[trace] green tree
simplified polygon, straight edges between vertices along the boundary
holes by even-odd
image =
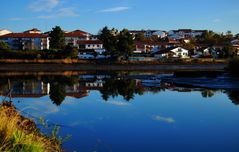
[[[50,37],[50,48],[53,49],[59,50],[64,49],[65,43],[64,33],[61,28],[60,26],[57,26],[53,28],[49,35]]]
[[[135,41],[145,41],[145,38],[144,33],[137,33],[135,36]]]
[[[118,36],[118,41],[117,45],[118,43],[117,47],[120,52],[120,55],[124,55],[122,56],[127,57],[132,54],[135,47],[133,39],[133,37],[129,32],[127,29],[123,29]]]
[[[226,46],[222,48],[222,50],[224,53],[224,58],[233,57],[235,57],[237,52],[236,49],[231,46]]]
[[[236,34],[234,38],[239,39],[239,33],[237,34]]]
[[[0,41],[0,50],[9,50],[10,48],[8,44],[6,42]]]
[[[116,41],[117,43],[116,37],[112,32],[112,30],[116,31],[114,29],[110,30],[107,26],[103,28],[99,33],[99,38],[103,43],[103,47],[108,51],[110,55],[114,56],[116,53],[117,55],[116,50],[117,52],[116,45]]]
[[[67,56],[68,57],[73,58],[77,58],[79,51],[78,53],[78,48],[74,47],[70,46],[72,45],[67,45],[64,50],[66,50],[64,52]]]

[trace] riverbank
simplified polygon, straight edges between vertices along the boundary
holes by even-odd
[[[0,151],[22,151],[35,152],[35,151],[42,152],[50,152],[54,151],[59,152],[63,151],[61,148],[61,144],[59,140],[56,138],[52,136],[53,137],[48,137],[42,134],[36,126],[36,125],[34,121],[24,117],[22,117],[12,104],[11,102],[4,102],[0,104],[0,118],[1,116],[0,123]]]
[[[223,64],[172,64],[152,65],[120,65],[114,64],[116,65],[100,64],[31,64],[33,63],[25,64],[21,63],[19,64],[0,64],[0,71],[3,72],[10,72],[8,71],[15,72],[56,72],[77,71],[223,71],[227,65],[228,64],[221,63]]]

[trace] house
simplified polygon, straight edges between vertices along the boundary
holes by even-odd
[[[67,45],[71,45],[71,46],[79,48],[78,41],[83,41],[90,40],[91,34],[88,33],[84,31],[78,30],[74,30],[76,31],[69,32],[65,32],[64,37],[65,35],[65,44]]]
[[[136,48],[135,51],[132,52],[136,53],[149,53],[157,51],[160,49],[160,43],[158,43],[150,41],[145,41],[143,42],[136,42],[135,44]]]
[[[49,36],[45,34],[41,34],[41,33],[35,31],[29,30],[22,33],[11,33],[0,36],[0,41],[2,41],[7,42],[11,49],[16,50],[42,50],[49,49]]]
[[[79,49],[87,49],[102,50],[103,48],[103,43],[99,40],[98,40],[97,36],[95,36],[89,33],[80,30],[76,30],[71,32],[66,32],[65,35],[65,43],[66,45],[70,45]]]
[[[179,40],[184,38],[184,36],[179,34],[178,30],[170,30],[172,31],[168,31],[168,38],[172,39]]]
[[[194,56],[198,56],[206,58],[215,58],[213,59],[219,58],[225,55],[225,52],[221,49],[224,47],[218,46],[214,47],[208,47],[200,48],[196,51],[196,55]]]
[[[166,58],[180,58],[184,59],[185,58],[189,58],[189,51],[181,47],[174,47],[170,48],[166,48],[154,53],[154,55],[153,53],[154,57],[159,59]]]
[[[26,33],[37,34],[41,34],[41,31],[39,29],[35,28],[33,28],[33,29],[25,31],[23,32]]]
[[[0,36],[12,33],[11,31],[4,29],[2,30],[0,30]]]
[[[138,34],[142,34],[147,38],[151,38],[149,37],[155,36],[159,38],[165,38],[167,36],[167,32],[166,31],[158,30],[129,30],[129,33],[135,38],[136,35]]]
[[[181,39],[190,38],[194,38],[198,36],[200,36],[205,33],[206,33],[206,30],[200,30],[184,29],[180,29],[176,30],[172,30],[168,32],[168,37],[174,39],[178,40]]]
[[[88,49],[99,50],[103,50],[103,42],[99,40],[78,40],[76,43],[78,47],[78,48],[83,49]]]
[[[154,32],[153,31],[152,36],[155,36],[159,38],[163,38],[167,37],[167,33],[168,32],[159,30]]]
[[[231,41],[232,46],[235,47],[239,47],[239,39],[235,39]]]

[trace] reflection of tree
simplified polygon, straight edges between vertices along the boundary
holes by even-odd
[[[206,89],[201,92],[202,97],[207,98],[213,97],[214,96],[214,92],[215,91]]]
[[[66,95],[65,86],[61,84],[57,83],[51,83],[50,86],[50,98],[53,102],[55,104],[58,106],[64,101]]]
[[[123,80],[125,79],[120,79],[110,78],[112,79],[107,79],[105,84],[104,84],[103,88],[100,92],[102,93],[102,98],[107,101],[110,96],[115,97],[119,95],[123,96],[125,100],[129,101],[134,98],[134,94],[136,93],[137,94],[142,95],[144,91],[143,88],[144,87],[137,86],[134,80],[129,79]]]
[[[226,91],[226,93],[231,101],[236,105],[238,105],[239,103],[239,90],[234,90],[230,91]]]
[[[71,86],[77,83],[77,77],[71,76],[47,76],[49,77],[44,77],[44,80],[47,84],[49,81],[50,85],[50,98],[53,102],[55,104],[58,106],[62,105],[61,104],[64,100],[66,96],[66,87],[64,86]]]

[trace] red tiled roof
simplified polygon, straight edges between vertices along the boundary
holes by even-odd
[[[102,41],[98,40],[82,40],[84,41],[79,40],[78,42],[77,40],[77,44],[103,44]]]
[[[76,30],[71,32],[65,33],[65,37],[86,37],[89,33],[79,30]]]
[[[7,35],[0,36],[0,38],[46,38],[49,36],[45,34],[31,33],[11,33],[9,34],[5,34]]]

